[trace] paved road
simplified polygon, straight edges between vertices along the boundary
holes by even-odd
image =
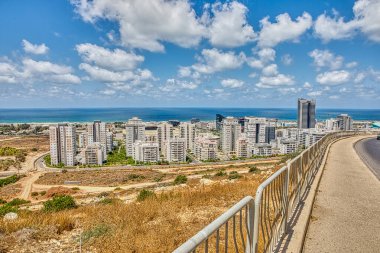
[[[360,141],[356,143],[355,148],[355,149],[359,155],[362,159],[375,175],[380,181],[380,141],[375,138],[368,138]]]
[[[380,182],[373,174],[363,162],[357,154],[353,146],[355,142],[364,137],[354,137],[341,140],[331,146],[325,169],[316,198],[304,247],[304,253],[315,252],[321,253],[328,252],[380,252]]]

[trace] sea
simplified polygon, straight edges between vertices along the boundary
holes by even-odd
[[[38,109],[0,109],[0,123],[44,123],[67,122],[90,122],[96,120],[100,120],[106,122],[115,122],[126,121],[132,117],[136,116],[145,121],[164,121],[171,120],[188,121],[193,118],[197,118],[204,121],[214,120],[216,114],[220,114],[224,116],[232,116],[237,117],[252,116],[274,118],[281,120],[295,121],[297,118],[297,108],[197,108],[167,108],[157,108],[92,108]],[[317,109],[316,114],[317,121],[322,121],[329,118],[333,118],[340,114],[349,114],[354,120],[373,121],[380,121],[380,109]]]

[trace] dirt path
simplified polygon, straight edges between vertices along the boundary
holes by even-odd
[[[20,180],[19,183],[20,183],[22,187],[22,191],[20,195],[19,194],[19,198],[29,200],[30,195],[32,190],[33,183],[44,173],[42,172],[34,172],[32,173],[31,173],[26,177]]]

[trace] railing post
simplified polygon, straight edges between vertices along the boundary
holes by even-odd
[[[258,245],[259,227],[260,208],[261,203],[262,193],[263,189],[260,185],[256,193],[255,200],[255,204],[254,221],[253,238],[252,247],[253,245],[252,253],[257,253],[258,251]]]
[[[289,207],[289,186],[290,168],[290,163],[288,160],[286,167],[287,165],[287,171],[285,180],[284,199],[284,205],[285,203],[284,212],[284,220],[283,233],[287,233],[286,232],[288,228]]]
[[[255,225],[254,217],[256,212],[255,209],[255,203],[253,200],[249,202],[248,207],[248,236],[247,245],[245,251],[247,253],[252,253],[254,249],[254,223]]]
[[[298,201],[297,206],[301,201],[301,182],[303,175],[303,155],[301,152],[300,157],[300,168],[296,168],[298,169],[297,175],[298,183],[297,189]]]

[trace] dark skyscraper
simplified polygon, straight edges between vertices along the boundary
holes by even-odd
[[[304,128],[302,129],[309,128],[314,128],[316,123],[315,118],[315,114],[316,104],[315,100],[309,100],[301,98],[299,98],[298,101],[298,128]]]
[[[222,122],[225,117],[224,116],[220,114],[216,114],[216,130],[220,131],[222,127]]]

